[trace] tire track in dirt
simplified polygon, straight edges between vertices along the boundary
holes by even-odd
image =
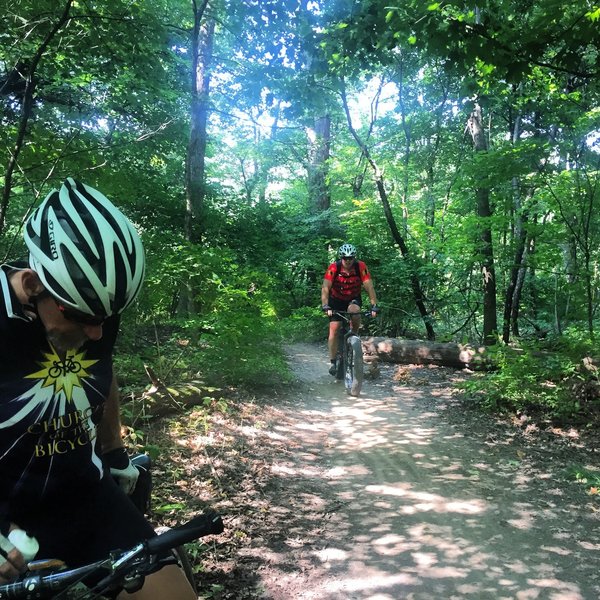
[[[550,447],[524,437],[520,431],[461,409],[454,399],[452,385],[464,375],[447,369],[405,368],[406,384],[392,380],[393,366],[383,366],[380,379],[365,382],[360,398],[351,398],[328,374],[324,348],[298,344],[289,350],[302,390],[281,409],[272,432],[285,439],[286,452],[270,468],[279,481],[264,491],[282,504],[287,491],[288,509],[282,507],[282,539],[276,553],[257,544],[249,553],[272,552],[260,572],[263,597],[275,600],[414,600],[474,598],[495,600],[508,599],[590,600],[600,598],[598,566],[598,515],[582,488],[566,481],[565,472],[578,449]]]

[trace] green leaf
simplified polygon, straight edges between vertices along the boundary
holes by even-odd
[[[156,507],[154,510],[159,513],[166,513],[174,511],[179,511],[184,509],[185,505],[182,503],[169,503],[171,504],[166,504]]]
[[[600,18],[600,6],[593,11],[588,12],[585,16],[591,21],[594,22],[598,21]]]

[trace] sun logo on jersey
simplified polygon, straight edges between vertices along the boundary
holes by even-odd
[[[54,395],[63,390],[68,401],[71,401],[74,388],[78,387],[82,387],[81,380],[89,376],[88,369],[98,361],[96,360],[85,360],[85,351],[80,352],[74,351],[68,351],[63,360],[51,346],[51,351],[44,354],[45,361],[40,362],[41,370],[26,376],[25,378],[43,380],[41,388],[54,386]]]

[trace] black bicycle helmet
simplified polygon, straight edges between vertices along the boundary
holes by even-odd
[[[128,219],[100,191],[68,177],[60,189],[51,191],[26,223],[24,236],[29,252],[29,266],[37,273],[47,290],[62,303],[86,314],[108,316],[122,312],[136,297],[141,287],[145,269],[145,259],[142,243],[135,229]]]

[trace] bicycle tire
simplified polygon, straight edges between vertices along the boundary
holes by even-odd
[[[344,379],[344,340],[345,328],[342,324],[338,332],[338,338],[336,358],[336,368],[335,379],[339,381]]]
[[[343,368],[344,372],[343,374],[344,384],[347,392],[350,392],[354,381],[353,360],[353,348],[350,342],[351,337],[347,337],[344,342],[344,350],[343,354],[344,358],[343,362],[344,364]]]
[[[184,546],[177,546],[171,550],[176,558],[186,578],[192,587],[194,594],[198,595],[198,589],[195,580],[193,567],[188,554]],[[170,527],[162,526],[155,529],[155,532],[159,535],[168,531],[171,529]]]
[[[336,361],[336,372],[335,376],[336,380],[343,380],[344,378],[344,360],[343,355],[342,353],[338,353]]]
[[[362,346],[359,336],[351,335],[346,342],[346,354],[345,377],[344,376],[346,391],[353,396],[358,396],[361,390],[363,381],[363,365]]]
[[[195,595],[198,595],[198,591],[194,576],[194,572],[193,567],[187,552],[183,546],[180,546],[173,549],[179,562],[180,566],[192,588]]]

